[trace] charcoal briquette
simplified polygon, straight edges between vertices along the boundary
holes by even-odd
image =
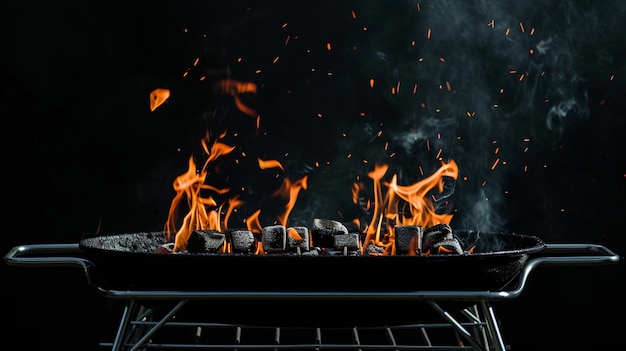
[[[333,242],[333,247],[338,250],[344,250],[346,247],[348,251],[354,251],[360,249],[360,239],[358,233],[349,233],[345,234],[338,234],[333,236],[334,244]]]
[[[218,231],[212,230],[194,230],[191,234],[188,240],[187,245],[187,251],[190,253],[214,253],[218,251],[224,244],[225,240],[225,234]]]
[[[230,232],[231,243],[232,245],[232,251],[236,253],[249,253],[254,251],[254,247],[255,241],[254,235],[251,231],[245,230],[234,230]]]
[[[422,251],[425,252],[429,250],[434,244],[439,242],[443,240],[449,240],[454,239],[454,237],[451,226],[445,223],[441,223],[427,228],[423,231],[422,247]]]
[[[267,253],[274,251],[284,251],[286,248],[286,243],[287,231],[285,226],[279,225],[273,225],[271,226],[267,226],[262,229],[262,243],[264,251]]]
[[[420,254],[422,249],[423,227],[416,225],[400,225],[394,227],[395,233],[395,237],[396,255],[404,255],[409,254],[409,250],[413,250],[413,253]]]
[[[334,220],[324,219],[313,219],[313,225],[310,232],[313,243],[318,246],[327,248],[334,246],[334,235],[347,234],[348,232],[347,228],[340,222]]]
[[[298,247],[302,253],[304,251],[309,251],[310,245],[309,235],[309,231],[307,227],[299,226],[289,227],[287,230],[287,249],[290,251],[297,251]]]
[[[463,250],[459,242],[456,238],[451,239],[445,239],[438,242],[433,245],[431,249],[431,254],[463,254]]]

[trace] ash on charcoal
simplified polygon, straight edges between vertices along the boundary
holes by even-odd
[[[358,250],[337,249],[331,248],[327,248],[325,249],[324,250],[324,255],[329,256],[360,256],[361,254],[362,253]]]
[[[423,229],[421,226],[413,225],[408,225],[404,226],[395,226],[395,237],[396,255],[405,255],[412,251],[417,254],[421,254],[422,249]]]
[[[311,234],[313,242],[317,245],[323,247],[333,247],[334,243],[334,236],[340,234],[347,234],[348,232],[347,228],[340,222],[334,220],[322,219],[314,219],[313,224],[311,230]]]
[[[369,255],[373,255],[378,256],[376,255],[381,255],[384,253],[384,249],[385,248],[374,245],[371,244],[366,247],[365,253]]]
[[[464,252],[457,238],[452,239],[445,239],[438,242],[432,245],[431,249],[432,253],[443,254],[463,254]]]
[[[302,252],[309,251],[310,242],[309,237],[309,233],[308,228],[301,226],[288,228],[287,243],[287,250],[291,252],[297,251]]]
[[[321,249],[318,247],[312,247],[314,248],[310,248],[309,251],[305,251],[300,254],[303,256],[317,256],[321,255]]]
[[[267,226],[262,229],[262,240],[263,250],[267,253],[273,253],[283,251],[285,251],[286,247],[286,243],[287,231],[286,227],[281,225],[274,225],[270,226]]]
[[[441,223],[427,228],[423,231],[422,250],[424,252],[428,251],[433,245],[443,240],[450,240],[454,239],[452,228],[447,224]]]
[[[83,239],[82,244],[86,247],[92,247],[107,250],[127,252],[152,253],[160,245],[166,244],[167,242],[165,235],[161,232],[157,233],[148,232],[150,233],[123,234],[119,235],[106,235],[90,238]]]
[[[360,249],[360,238],[358,233],[349,233],[345,234],[338,234],[333,237],[334,242],[332,247],[337,250],[342,250],[355,251]]]
[[[469,251],[473,252],[474,248],[478,245],[481,236],[479,232],[465,232],[465,235],[460,236],[456,235],[455,236],[459,242],[464,251]]]
[[[233,253],[250,253],[254,251],[254,247],[255,241],[254,235],[251,231],[245,230],[234,230],[230,232],[230,238],[232,246]]]
[[[166,243],[168,244],[164,244],[157,246],[157,247],[154,251],[154,253],[161,254],[169,254],[173,253],[175,245],[174,243]]]
[[[187,245],[187,251],[190,253],[213,253],[217,252],[224,245],[225,239],[225,234],[212,230],[194,230],[191,234],[188,240]]]

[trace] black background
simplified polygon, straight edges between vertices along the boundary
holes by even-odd
[[[297,6],[285,13],[283,2],[266,2],[255,6],[239,2],[211,6],[200,3],[143,4],[98,2],[83,5],[51,3],[38,4],[2,3],[2,51],[0,109],[4,121],[3,142],[5,230],[2,241],[3,253],[19,244],[74,243],[87,235],[162,230],[173,193],[171,181],[186,170],[187,158],[201,136],[203,101],[198,102],[195,87],[182,84],[181,75],[197,56],[221,57],[216,47],[258,53],[259,66],[272,67],[269,63],[275,55],[231,40],[247,32],[257,44],[275,36],[286,17],[304,39],[331,36],[336,44],[342,41],[341,20],[352,4],[335,7],[325,2]],[[570,118],[559,135],[553,136],[554,145],[542,144],[520,161],[511,155],[511,164],[530,163],[532,172],[510,172],[484,177],[507,191],[499,215],[507,220],[496,229],[535,234],[550,242],[599,242],[621,255],[626,248],[623,231],[625,169],[624,82],[622,25],[613,20],[624,10],[609,2],[598,8],[592,2],[578,1],[566,6],[572,13],[546,13],[544,8],[528,13],[516,8],[509,9],[523,21],[561,25],[574,33],[566,37],[579,44],[571,60],[583,75],[574,93],[589,99],[587,118]],[[622,344],[624,263],[607,266],[542,268],[533,273],[524,294],[515,300],[494,303],[506,342],[515,350],[557,349],[562,350],[614,349]],[[105,300],[89,287],[78,269],[3,267],[3,350],[24,350],[52,348],[95,350],[99,341],[111,341],[121,309],[117,302]],[[329,126],[314,126],[320,129],[283,138],[262,150],[270,154],[284,145],[301,144],[294,168],[303,173],[300,163],[309,165],[314,151],[326,158],[341,146],[330,136],[311,136]],[[277,119],[267,125],[280,133],[298,126],[291,118],[314,111],[317,103],[334,106],[337,91],[349,90],[349,82],[339,80],[327,90],[305,98],[308,104],[275,108]],[[280,103],[285,85],[293,78],[296,88],[312,89],[318,79],[268,67],[266,79],[265,103]],[[148,92],[162,85],[181,92],[164,113],[150,113]],[[247,63],[232,71],[236,78],[256,80],[254,57],[246,57]],[[462,173],[474,177],[471,147],[457,159]],[[336,63],[322,56],[309,59],[323,71],[352,63]],[[312,26],[313,17],[339,24],[323,32]],[[394,108],[384,93],[367,101],[373,105],[380,99],[387,108]],[[480,139],[469,126],[457,125],[460,133]],[[382,22],[394,22],[392,14],[402,13],[392,9],[380,16]],[[346,105],[371,97],[356,91]],[[498,58],[475,52],[476,62]],[[510,98],[509,104],[528,102],[519,96]],[[315,207],[314,195],[308,194],[309,211]],[[337,113],[352,113],[350,107],[334,108]],[[284,35],[280,33],[277,47],[282,46]],[[312,185],[320,182],[311,171]],[[390,123],[401,126],[403,122],[391,119]],[[367,13],[365,2],[358,13]],[[593,28],[597,32],[585,33],[584,28]],[[542,92],[547,96],[554,92],[547,88]],[[461,213],[466,202],[458,201]],[[372,7],[387,7],[373,1]],[[338,120],[345,128],[351,122]],[[472,192],[472,186],[458,188]],[[493,138],[485,136],[488,145]]]

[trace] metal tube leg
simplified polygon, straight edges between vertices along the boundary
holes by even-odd
[[[496,351],[505,351],[505,346],[495,315],[494,310],[488,302],[483,300],[480,304],[482,310],[487,323],[488,328]]]
[[[174,307],[156,324],[152,328],[146,332],[142,338],[136,342],[136,344],[129,351],[136,351],[155,333],[169,320],[175,315],[175,313],[187,303],[187,300],[182,300]]]
[[[135,307],[135,301],[131,299],[126,302],[125,307],[123,313],[114,342],[112,346],[112,351],[120,351],[122,346],[123,342],[129,322],[130,316],[132,311]]]
[[[449,322],[454,329],[468,342],[477,350],[484,350],[484,348],[473,338],[472,334],[467,331],[456,319],[446,311],[439,306],[436,302],[428,300],[428,302],[431,307],[442,316],[445,320]]]
[[[480,335],[483,344],[488,349],[489,341],[487,334],[486,328],[485,324],[487,323],[483,321],[480,316],[480,313],[476,304],[475,304],[467,309],[462,310],[462,313],[468,318],[476,325],[473,329],[477,339]]]

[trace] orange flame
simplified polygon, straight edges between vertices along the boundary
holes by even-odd
[[[231,190],[224,188],[219,188],[205,183],[208,172],[208,165],[218,159],[232,152],[236,148],[215,140],[209,150],[208,143],[208,133],[202,141],[202,145],[208,156],[202,169],[198,169],[193,157],[189,158],[187,172],[177,177],[173,183],[173,188],[177,192],[171,203],[167,221],[165,225],[165,232],[169,240],[174,232],[176,233],[174,251],[185,249],[188,240],[194,229],[212,229],[220,231],[227,229],[227,222],[234,209],[244,203],[235,196],[228,201],[224,218],[220,217],[224,204],[218,205],[212,195],[203,195],[202,191],[217,195],[226,194]],[[189,210],[183,219],[181,227],[177,229],[176,221],[180,207],[184,204],[184,199]]]
[[[278,168],[282,169],[284,172],[284,169],[282,165],[279,161],[275,160],[266,160],[258,159],[258,163],[261,169]]]
[[[188,171],[177,177],[173,184],[176,194],[172,201],[165,229],[168,240],[171,239],[172,233],[176,233],[175,238],[174,251],[185,251],[188,239],[194,230],[211,230],[224,231],[228,229],[228,222],[233,211],[245,203],[236,195],[231,198],[224,203],[218,205],[213,196],[203,194],[202,190],[217,194],[229,193],[230,189],[221,189],[204,183],[208,174],[206,164],[202,171],[198,172],[193,157],[190,157]],[[277,216],[279,224],[287,225],[288,217],[295,205],[299,192],[307,187],[306,176],[292,183],[287,177],[283,182],[280,188],[270,195],[270,197],[280,197],[287,200],[282,213]],[[262,230],[262,226],[259,220],[261,210],[257,210],[245,220],[250,231],[259,234]],[[177,225],[178,212],[184,204],[189,209],[184,217],[179,229]],[[213,149],[218,151],[233,150],[215,142]],[[209,157],[210,161],[218,157]]]
[[[453,160],[448,163],[442,162],[442,166],[432,175],[411,185],[402,186],[397,184],[397,175],[393,175],[391,182],[387,184],[387,194],[383,197],[381,181],[388,169],[385,165],[378,165],[368,175],[374,182],[374,209],[371,221],[366,231],[366,236],[363,247],[363,251],[370,244],[385,248],[385,254],[394,254],[394,234],[393,229],[394,225],[418,225],[426,228],[441,223],[450,224],[453,215],[444,213],[437,213],[434,205],[428,195],[435,187],[439,192],[443,192],[443,183],[444,177],[458,178],[458,167]],[[401,213],[400,208],[407,210]],[[382,227],[385,223],[386,231]]]
[[[307,176],[306,176],[292,183],[287,177],[285,179],[281,187],[274,192],[270,197],[275,197],[279,196],[287,199],[288,201],[284,208],[284,212],[278,216],[278,222],[282,225],[287,227],[288,217],[296,203],[297,197],[300,191],[307,188]]]
[[[158,88],[153,90],[150,94],[150,111],[152,112],[156,110],[156,108],[157,108],[168,100],[170,95],[170,90],[165,88]]]
[[[241,98],[241,94],[248,93],[256,93],[257,89],[256,85],[252,83],[248,82],[241,82],[229,79],[225,79],[219,81],[215,86],[215,90],[230,94],[234,99],[235,104],[238,109],[244,113],[252,117],[257,117],[258,115],[255,109],[249,107],[242,102]]]
[[[300,241],[304,239],[302,237],[295,228],[291,227],[289,227],[287,231],[288,236],[297,241]]]
[[[450,224],[453,215],[445,213],[438,213],[430,196],[432,190],[444,191],[444,177],[458,178],[458,167],[454,161],[442,162],[442,166],[432,175],[411,185],[399,185],[397,175],[393,175],[389,182],[382,181],[389,169],[389,165],[376,165],[373,171],[368,173],[368,177],[373,180],[373,199],[362,198],[360,194],[365,191],[362,182],[354,183],[351,190],[353,202],[372,214],[369,222],[362,232],[366,236],[360,250],[365,250],[369,244],[384,248],[383,255],[395,255],[394,225],[418,225],[425,228],[441,223]],[[176,193],[171,204],[164,230],[168,239],[175,233],[174,251],[185,251],[188,240],[194,230],[208,230],[227,231],[230,216],[245,203],[236,193],[222,203],[217,202],[230,193],[230,189],[218,187],[205,183],[214,163],[219,159],[231,153],[236,148],[219,141],[226,136],[225,130],[212,144],[208,132],[201,142],[202,147],[207,157],[203,165],[199,169],[193,156],[189,157],[188,170],[175,179],[173,186]],[[285,203],[281,213],[276,216],[277,223],[287,227],[289,216],[295,206],[297,198],[300,192],[307,189],[307,175],[298,180],[293,181],[285,177],[281,185],[268,197],[282,199]],[[257,92],[256,84],[225,79],[217,82],[213,87],[216,91],[231,95],[237,108],[242,112],[254,118],[258,130],[260,118],[256,110],[246,105],[242,99],[242,94]],[[170,93],[169,89],[159,88],[153,90],[150,95],[150,110],[153,111],[169,99]],[[244,220],[249,231],[259,236],[263,229],[260,219],[261,209],[257,209]],[[277,168],[286,171],[278,160],[263,160],[258,157],[258,165],[261,170]],[[256,254],[265,254],[260,239],[256,237]],[[298,240],[302,239],[295,229],[291,227],[288,231],[289,236]],[[226,243],[222,248],[222,252],[231,252],[230,244]],[[184,207],[187,211],[181,222],[179,215]],[[362,222],[356,218],[352,220],[359,229]],[[417,242],[410,242],[412,247],[416,247]]]

